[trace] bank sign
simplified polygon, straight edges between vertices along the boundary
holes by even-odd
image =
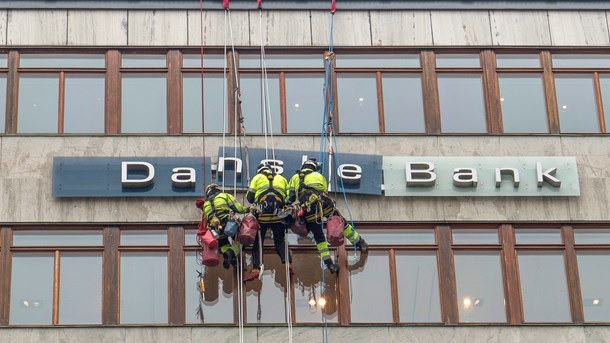
[[[333,155],[330,171],[327,162],[324,174],[329,181],[330,190],[355,194],[399,196],[580,196],[576,161],[574,157],[457,157],[417,156],[407,157],[349,154]],[[318,157],[318,152],[309,151],[275,150],[275,158],[267,157],[264,149],[250,149],[246,157],[244,152],[233,155],[233,149],[227,149],[224,154],[219,148],[219,158],[213,165],[210,158],[206,158],[205,165],[207,172],[203,173],[204,164],[202,157],[53,157],[53,197],[186,197],[202,196],[204,184],[214,181],[228,188],[247,188],[247,176],[253,177],[260,162],[265,161],[278,173],[289,179],[293,176],[307,158]]]

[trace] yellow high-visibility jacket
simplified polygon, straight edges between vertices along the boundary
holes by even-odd
[[[229,216],[230,210],[239,213],[246,213],[248,210],[231,195],[227,193],[220,193],[213,197],[213,201],[215,212],[213,210],[211,202],[208,200],[205,201],[204,206],[204,210],[205,216],[208,221],[215,215],[218,219],[222,221]]]
[[[313,189],[320,193],[326,194],[328,189],[327,182],[324,176],[318,172],[308,168],[304,168],[292,177],[289,183],[289,193],[288,202],[292,202],[299,198],[299,192],[307,191],[307,189]],[[301,187],[301,174],[303,174],[303,179],[304,187]]]
[[[276,195],[279,196],[282,202],[286,201],[288,190],[288,182],[281,174],[274,175],[266,171],[263,171],[255,176],[251,181],[247,192],[246,197],[249,202],[254,204],[260,202],[262,197],[272,192]]]

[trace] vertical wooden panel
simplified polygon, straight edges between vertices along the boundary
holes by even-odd
[[[337,248],[337,262],[341,268],[338,274],[337,281],[338,282],[337,287],[339,304],[338,308],[339,312],[339,324],[344,325],[349,325],[351,316],[350,311],[350,297],[349,290],[350,292],[349,281],[349,268],[346,249],[342,246]]]
[[[118,227],[108,227],[104,229],[103,275],[102,320],[102,325],[114,325],[119,323],[119,253],[118,249],[120,237],[120,232]]]
[[[64,120],[65,102],[64,104],[65,98],[65,73],[63,70],[59,75],[59,97],[58,101],[59,107],[58,112],[59,110],[58,117],[58,133],[63,135],[64,131]]]
[[[449,226],[437,226],[436,229],[437,240],[439,245],[439,276],[441,291],[441,302],[443,317],[443,322],[448,325],[456,325],[459,321],[459,315],[457,303],[457,294],[455,276],[455,270],[453,260],[453,254],[451,248],[451,230]]]
[[[578,324],[584,323],[584,315],[582,297],[579,278],[577,258],[574,246],[574,231],[572,226],[563,226],[562,229],[565,248],[566,270],[572,318],[573,323]]]
[[[8,55],[8,65],[9,71],[7,77],[7,90],[6,107],[5,130],[6,134],[14,134],[17,132],[18,112],[18,95],[19,79],[18,81],[19,53],[16,51],[10,51]]]
[[[54,254],[54,271],[53,294],[53,300],[52,317],[52,321],[53,325],[57,325],[59,322],[59,298],[60,276],[60,253],[57,249]]]
[[[280,72],[279,76],[280,98],[280,103],[281,125],[281,132],[286,134],[287,130],[287,119],[286,96],[286,77],[285,72]]]
[[[394,249],[390,249],[389,255],[390,271],[390,275],[392,303],[392,307],[393,319],[394,323],[400,323],[399,308],[398,294],[397,277],[395,251]]]
[[[337,74],[335,70],[336,68],[336,56],[333,51],[332,56],[329,54],[327,55],[332,67],[332,72],[330,76],[332,84],[332,98],[333,104],[332,108],[329,108],[329,111],[333,111],[332,112],[334,123],[334,133],[340,132],[340,124],[338,100],[338,87]]]
[[[383,96],[382,77],[382,73],[377,71],[376,76],[377,93],[378,107],[379,129],[380,134],[381,133],[385,133],[385,124],[384,111]]]
[[[508,318],[509,324],[519,324],[523,323],[523,314],[519,281],[519,278],[517,268],[517,259],[516,255],[514,230],[511,225],[501,225],[500,230],[500,235],[503,252],[503,261],[505,277],[504,278],[505,293]]]
[[[174,135],[182,133],[182,114],[183,110],[182,95],[182,77],[181,73],[182,61],[182,53],[178,50],[169,50],[167,57],[168,64],[167,85],[168,123],[167,121],[168,129],[168,133]]]
[[[183,249],[184,243],[184,229],[179,226],[171,226],[169,229],[169,276],[169,324],[172,325],[180,325],[184,324],[186,320],[185,307],[185,261]]]
[[[106,98],[105,113],[105,134],[118,134],[120,130],[121,92],[121,78],[120,71],[121,55],[118,50],[109,50],[106,54],[106,77],[105,94]]]
[[[541,61],[543,69],[543,80],[546,97],[545,97],[548,119],[550,133],[560,133],[560,126],[557,106],[557,102],[554,78],[552,71],[552,57],[549,51],[543,51],[541,54]]]
[[[241,106],[239,106],[240,91],[239,88],[239,74],[237,71],[239,67],[238,55],[234,56],[234,52],[228,52],[227,57],[227,82],[228,102],[227,106],[228,110],[228,126],[229,132],[233,133],[236,129],[239,130],[239,127],[235,128],[235,117],[236,111],[239,115]],[[238,103],[236,107],[236,96]]]
[[[496,72],[496,62],[495,53],[490,50],[484,50],[481,54],[483,69],[483,78],[485,101],[486,106],[488,131],[489,133],[498,134],[503,132],[502,125],[501,106],[499,85],[498,76]]]
[[[10,248],[12,244],[12,230],[7,227],[2,227],[0,231],[1,238],[0,239],[1,243],[0,250],[0,326],[5,326],[9,324],[10,304],[10,297],[11,275],[12,264]]]
[[[598,112],[598,117],[600,125],[600,130],[602,133],[606,133],[606,126],[604,113],[603,102],[602,98],[600,81],[598,72],[594,72],[594,85],[596,94],[596,98],[598,100],[596,101]]]
[[[437,134],[441,132],[441,124],[439,98],[436,70],[435,53],[431,51],[424,51],[421,53],[422,77],[423,98],[426,132],[429,133]]]

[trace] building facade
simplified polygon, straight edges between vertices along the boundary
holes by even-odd
[[[328,1],[264,1],[260,12],[253,1],[231,1],[231,11],[224,11],[220,1],[193,1],[18,1],[0,3],[0,341],[230,341],[263,342],[288,341],[285,298],[288,292],[294,341],[416,342],[610,342],[610,291],[607,287],[610,264],[610,141],[610,34],[608,16],[610,1],[481,1],[340,1],[331,23]],[[289,235],[296,273],[287,287],[285,270],[269,244],[262,280],[238,288],[235,272],[218,267],[205,270],[206,293],[199,295],[196,232],[200,217],[194,200],[203,195],[201,173],[190,194],[171,188],[164,194],[124,193],[119,179],[103,179],[123,161],[166,161],[170,169],[189,159],[207,160],[203,167],[216,181],[223,144],[232,154],[235,146],[262,149],[269,144],[261,116],[261,90],[267,88],[274,148],[296,156],[319,151],[325,87],[332,87],[337,157],[356,165],[373,155],[384,161],[360,173],[363,185],[375,174],[380,182],[375,191],[334,195],[343,213],[349,214],[371,246],[367,255],[354,252],[351,245],[332,249],[342,271],[336,276],[320,271],[318,255],[312,242]],[[61,156],[83,167],[75,174],[62,174]],[[235,144],[235,112],[243,114],[245,132]],[[261,41],[265,46],[267,83],[261,83]],[[171,173],[159,170],[153,188],[169,182]],[[79,174],[101,175],[99,179],[75,184]],[[68,185],[89,194],[67,195]],[[325,65],[328,60],[334,64],[327,83]],[[237,107],[234,89],[239,89],[241,105]],[[246,325],[240,338],[240,315]]]

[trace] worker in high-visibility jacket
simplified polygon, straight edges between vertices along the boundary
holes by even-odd
[[[289,183],[289,193],[288,202],[291,203],[298,201],[301,207],[304,211],[304,217],[307,228],[312,233],[317,244],[317,248],[327,267],[331,273],[338,271],[339,265],[332,262],[327,242],[322,229],[323,218],[327,218],[334,214],[341,216],[335,205],[335,203],[327,194],[328,187],[326,179],[323,175],[318,172],[319,168],[318,162],[314,159],[309,159],[303,163],[301,170],[296,173],[291,179]],[[345,237],[361,251],[364,252],[368,249],[368,245],[351,224],[346,221],[343,233]]]
[[[218,233],[219,250],[223,255],[223,265],[226,270],[230,265],[237,266],[237,257],[241,250],[241,245],[235,240],[232,246],[229,240],[229,236],[234,241],[235,235],[229,235],[225,233],[225,229],[233,213],[247,213],[249,210],[240,203],[230,194],[222,192],[217,184],[212,183],[206,187],[205,191],[206,199],[204,203],[198,206],[204,213],[209,227]]]
[[[281,260],[283,265],[288,257],[289,265],[292,261],[290,254],[286,255],[285,237],[286,227],[278,218],[278,214],[284,206],[288,191],[288,181],[281,175],[275,174],[270,166],[266,163],[262,163],[258,166],[256,175],[251,181],[246,196],[247,200],[254,205],[258,210],[258,214],[257,218],[260,225],[260,230],[255,239],[253,247],[253,268],[245,278],[244,281],[250,281],[258,278],[262,261],[263,247],[266,234],[269,229],[272,230],[275,249]],[[292,266],[290,265],[290,271],[292,274]]]

